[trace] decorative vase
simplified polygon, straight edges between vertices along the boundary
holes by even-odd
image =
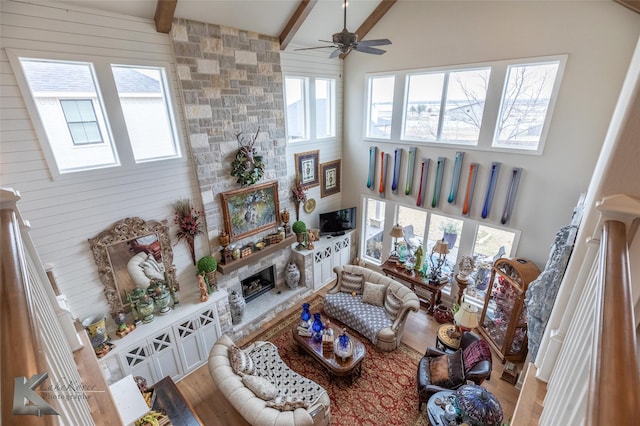
[[[437,305],[434,311],[433,316],[436,321],[441,324],[447,323],[449,322],[453,322],[453,314],[451,308],[448,307],[442,304]]]
[[[450,250],[454,248],[457,238],[457,233],[450,233],[445,231],[443,235],[443,240],[447,242]]]
[[[313,336],[314,341],[318,342],[322,340],[322,336],[321,332],[323,328],[323,326],[320,313],[314,313],[313,316],[314,316],[314,320],[312,325],[312,329],[314,333]]]
[[[152,298],[148,298],[147,300],[143,301],[142,300],[138,302],[137,307],[138,312],[142,318],[143,323],[149,323],[153,321],[155,317],[154,317],[153,313],[155,309],[155,305]]]
[[[286,269],[285,274],[285,280],[287,285],[290,289],[294,289],[298,287],[300,280],[301,273],[298,267],[295,262],[289,262]]]
[[[237,324],[241,322],[245,311],[246,303],[245,299],[234,289],[229,296],[229,302],[232,320],[232,324]]]
[[[346,333],[346,329],[343,329],[341,334],[339,335],[337,340],[335,340],[334,345],[334,352],[336,356],[340,358],[344,361],[352,355],[353,351],[353,345],[349,337]]]
[[[311,316],[310,311],[310,304],[308,303],[303,303],[302,305],[301,320],[301,326],[304,327],[309,327],[309,321]]]
[[[159,314],[164,314],[169,313],[171,309],[169,305],[171,301],[171,295],[166,289],[162,289],[160,295],[155,297],[155,303],[159,309]]]
[[[479,268],[477,272],[476,281],[476,289],[482,291],[486,290],[488,287],[490,276],[490,269],[483,268]]]

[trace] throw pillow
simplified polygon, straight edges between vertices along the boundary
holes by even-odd
[[[340,292],[345,292],[350,294],[354,293],[358,294],[362,294],[362,289],[364,281],[363,275],[351,273],[346,271],[342,271]]]
[[[234,372],[239,375],[243,375],[247,374],[249,375],[253,374],[254,370],[253,360],[251,358],[248,354],[237,346],[233,345],[234,346],[229,347],[229,355],[231,366]]]
[[[293,411],[298,408],[303,408],[305,409],[309,407],[309,404],[305,401],[292,397],[284,396],[286,397],[278,397],[271,401],[267,401],[266,406],[282,411]]]
[[[384,306],[384,303],[386,287],[380,284],[375,284],[368,282],[364,282],[364,289],[362,299],[363,303],[368,303],[377,306]]]
[[[472,343],[464,349],[463,354],[464,366],[465,374],[469,372],[478,362],[483,361],[492,361],[492,357],[490,348],[488,344],[485,340],[480,339]]]
[[[463,355],[461,348],[452,354],[445,354],[434,358],[430,358],[429,367],[430,379],[432,384],[448,388],[455,388],[464,383]]]
[[[387,312],[392,319],[396,319],[399,311],[402,304],[402,301],[391,289],[387,289],[386,296],[384,302],[384,306]]]
[[[245,386],[252,391],[255,395],[264,400],[269,400],[274,399],[278,395],[278,391],[277,387],[266,379],[262,377],[253,375],[245,375],[241,378]]]

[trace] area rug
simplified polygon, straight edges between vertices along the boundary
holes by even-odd
[[[318,383],[326,389],[331,399],[332,425],[341,426],[361,425],[368,426],[427,426],[428,422],[425,414],[418,411],[418,402],[416,382],[417,366],[422,355],[403,344],[394,352],[382,352],[369,341],[347,327],[347,331],[357,336],[366,346],[367,354],[363,364],[361,376],[352,384],[349,378],[337,377],[330,381],[326,370],[309,355],[299,353],[290,333],[300,320],[300,312],[294,312],[259,336],[257,340],[269,340],[277,346],[281,357],[290,368]],[[323,299],[320,295],[310,300],[311,312],[322,312]],[[331,320],[336,326],[345,326],[339,322]]]

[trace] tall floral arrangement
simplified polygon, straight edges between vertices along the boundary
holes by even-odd
[[[195,237],[203,232],[202,223],[203,212],[196,210],[191,204],[190,200],[186,199],[180,199],[173,203],[174,217],[174,222],[178,227],[176,234],[178,241],[183,240],[187,242],[194,266],[196,262],[194,243]]]
[[[299,212],[300,204],[307,202],[306,187],[302,183],[300,178],[296,178],[293,185],[291,190],[292,192],[292,198],[295,204],[296,208],[296,221],[300,220],[299,219]]]

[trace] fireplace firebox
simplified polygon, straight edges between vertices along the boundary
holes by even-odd
[[[242,292],[246,302],[248,302],[269,291],[275,287],[275,275],[274,271],[275,267],[274,265],[263,270],[241,281]]]

